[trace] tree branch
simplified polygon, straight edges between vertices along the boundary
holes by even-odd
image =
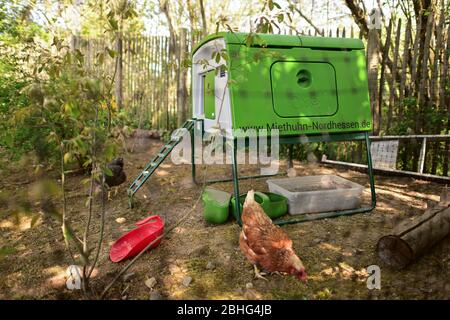
[[[366,14],[362,8],[357,4],[356,4],[354,0],[345,0],[345,2],[348,8],[349,8],[356,23],[359,27],[361,31],[364,38],[367,39],[368,37],[368,31],[369,31],[366,19]]]
[[[322,36],[324,36],[324,33],[316,26],[314,24],[308,17],[304,15],[300,8],[298,8],[294,5],[292,3],[291,8],[294,9],[308,24],[312,27],[313,27],[316,32]]]
[[[169,1],[167,0],[160,0],[159,2],[160,6],[160,10],[164,13],[167,20],[170,36],[171,51],[172,53],[176,45],[175,41],[176,37],[176,32],[173,25],[172,21],[172,17],[170,11],[169,5]]]
[[[202,24],[203,36],[206,36],[207,34],[207,23],[205,13],[204,2],[203,0],[199,0],[200,5],[200,9],[202,20]]]

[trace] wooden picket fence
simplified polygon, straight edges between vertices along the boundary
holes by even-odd
[[[166,36],[124,35],[114,42],[107,39],[73,37],[72,42],[73,49],[79,49],[85,57],[87,67],[92,68],[98,72],[105,72],[115,79],[116,101],[120,108],[126,110],[130,118],[136,120],[133,124],[141,128],[144,127],[163,130],[174,130],[189,114],[189,81],[188,70],[184,63],[192,47],[192,39],[199,38],[191,36],[183,29],[174,41]],[[98,53],[111,51],[111,56],[107,55],[103,57],[101,64],[98,64]]]

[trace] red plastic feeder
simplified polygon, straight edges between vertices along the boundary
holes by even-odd
[[[164,221],[158,215],[153,215],[142,220],[136,223],[137,228],[132,230],[117,240],[112,246],[110,252],[110,259],[114,262],[118,262],[135,256],[147,247],[150,243],[163,234],[164,230]],[[149,248],[155,248],[161,243],[161,239],[159,239]]]

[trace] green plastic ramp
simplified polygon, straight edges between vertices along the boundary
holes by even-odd
[[[133,182],[128,189],[127,193],[129,198],[129,206],[132,207],[133,205],[133,199],[134,195],[142,186],[165,159],[182,139],[182,135],[185,131],[180,129],[186,129],[188,132],[193,129],[194,124],[194,120],[188,120],[183,124],[182,128],[178,129],[171,135],[171,140],[164,145],[159,151],[155,157],[147,164],[143,170]]]

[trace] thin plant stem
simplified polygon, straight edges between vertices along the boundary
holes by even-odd
[[[180,219],[160,236],[151,242],[137,255],[123,268],[120,271],[116,276],[105,288],[100,296],[100,299],[104,298],[109,289],[113,286],[123,273],[124,273],[144,254],[151,246],[164,237],[186,220],[196,208],[201,198],[204,188],[206,185],[207,168],[206,166],[203,182],[203,186],[199,195],[191,209]]]

